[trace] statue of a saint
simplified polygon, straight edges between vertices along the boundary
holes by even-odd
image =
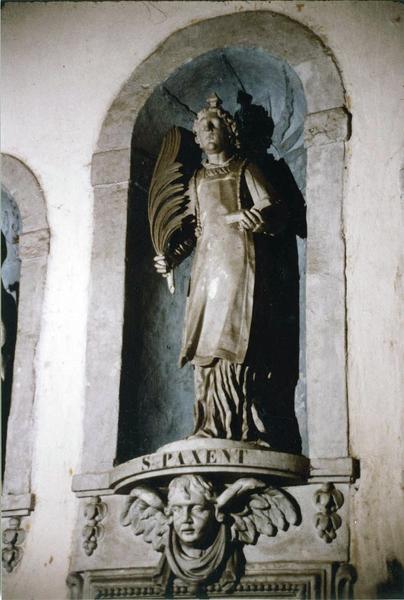
[[[277,450],[300,452],[300,438],[293,407],[273,400],[272,372],[274,345],[271,311],[273,292],[271,288],[271,239],[285,227],[288,212],[282,199],[256,165],[241,157],[236,122],[222,107],[220,98],[214,95],[208,99],[208,106],[199,113],[193,126],[197,141],[207,158],[190,179],[188,212],[193,220],[172,236],[167,253],[155,257],[156,271],[165,276],[195,248],[190,286],[187,302],[180,365],[190,362],[194,365],[195,385],[195,425],[193,436],[221,438],[259,443]]]

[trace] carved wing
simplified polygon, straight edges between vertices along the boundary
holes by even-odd
[[[130,525],[135,535],[143,535],[143,539],[148,543],[152,544],[154,550],[159,551],[163,551],[166,545],[169,527],[167,518],[164,512],[165,507],[163,502],[157,493],[143,486],[139,486],[133,490],[127,498],[119,520],[124,527]]]
[[[279,530],[287,530],[290,525],[297,525],[300,518],[300,512],[296,502],[291,500],[290,496],[280,489],[268,487],[261,481],[253,479],[241,479],[227,489],[218,499],[218,504],[220,503],[221,511],[226,506],[233,504],[234,508],[229,511],[233,521],[232,528],[233,538],[247,544],[255,544],[261,534],[271,537],[275,536]]]
[[[182,169],[183,165],[177,160],[181,145],[181,134],[178,127],[173,127],[165,135],[152,177],[149,194],[148,214],[152,241],[157,254],[164,254],[170,238],[176,229],[180,228],[186,209],[186,200]]]

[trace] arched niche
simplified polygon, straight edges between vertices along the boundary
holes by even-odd
[[[267,274],[272,296],[272,312],[269,316],[277,326],[272,329],[273,348],[271,353],[273,394],[281,398],[282,403],[295,404],[305,452],[307,448],[305,397],[305,241],[306,234],[304,193],[306,169],[306,152],[304,146],[304,122],[306,103],[300,79],[288,65],[260,48],[230,47],[210,51],[184,64],[156,87],[136,119],[132,137],[131,186],[128,201],[124,334],[123,339],[117,460],[121,462],[137,456],[150,453],[164,444],[187,437],[193,430],[193,370],[190,364],[178,369],[183,320],[192,259],[188,259],[175,270],[177,292],[173,296],[168,293],[166,283],[153,269],[153,254],[147,213],[148,195],[152,173],[164,134],[175,124],[190,133],[183,159],[191,172],[200,161],[199,150],[194,146],[192,129],[196,114],[205,104],[213,89],[218,93],[225,107],[233,114],[241,107],[238,94],[248,92],[253,98],[252,109],[258,112],[259,124],[250,129],[250,143],[257,148],[262,142],[262,135],[271,135],[270,154],[260,156],[261,168],[289,206],[291,216],[287,230],[272,241],[272,272]],[[301,282],[301,349],[299,362],[299,261]],[[263,119],[263,107],[268,113]],[[299,258],[296,239],[299,243]]]
[[[18,207],[21,219],[21,229],[18,246],[21,263],[17,325],[17,334],[15,350],[10,414],[8,421],[2,515],[6,516],[25,515],[33,509],[33,496],[31,491],[32,439],[33,432],[32,415],[35,392],[35,354],[39,339],[41,318],[49,248],[49,230],[47,222],[45,199],[37,178],[27,166],[15,157],[5,154],[2,158],[2,186]]]
[[[344,91],[340,75],[331,53],[311,31],[287,17],[267,11],[256,11],[219,17],[194,24],[173,34],[134,71],[117,96],[106,115],[92,162],[92,181],[94,188],[94,238],[92,256],[92,277],[87,349],[87,378],[88,382],[84,428],[83,472],[107,471],[115,461],[117,440],[124,308],[126,236],[128,192],[131,184],[131,138],[136,120],[154,89],[185,62],[213,50],[230,47],[250,48],[257,47],[289,65],[300,79],[306,100],[305,143],[307,150],[306,196],[308,225],[306,290],[308,442],[310,458],[333,459],[347,456],[348,451],[345,373],[345,310],[344,249],[341,214],[343,194],[344,142],[348,134],[348,118],[344,108]]]

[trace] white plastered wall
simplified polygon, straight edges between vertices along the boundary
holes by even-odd
[[[281,12],[309,27],[331,48],[341,70],[353,119],[353,135],[346,148],[349,155],[344,211],[347,260],[348,349],[349,359],[348,380],[351,451],[362,463],[360,486],[354,497],[352,560],[359,572],[358,597],[375,597],[377,584],[387,579],[386,560],[395,558],[404,564],[403,487],[402,397],[404,386],[400,369],[404,358],[399,344],[404,335],[399,308],[403,266],[400,262],[403,226],[403,208],[400,204],[400,169],[403,165],[403,100],[404,8],[397,2],[151,2],[9,3],[3,9],[3,65],[2,150],[23,160],[39,178],[47,203],[51,242],[41,337],[37,355],[37,380],[32,488],[38,502],[29,523],[22,564],[6,580],[6,598],[59,600],[66,596],[65,580],[77,502],[70,490],[71,475],[79,469],[82,440],[81,432],[85,390],[85,349],[92,223],[92,191],[90,183],[90,162],[105,113],[129,74],[171,33],[196,21],[238,11],[264,9]]]

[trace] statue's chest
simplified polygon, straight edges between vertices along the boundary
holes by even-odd
[[[197,188],[200,217],[202,226],[206,222],[214,222],[223,221],[223,217],[228,214],[239,210],[239,173],[234,170],[228,171],[224,173],[217,173],[215,169],[213,172],[206,171],[203,178],[201,178]]]

